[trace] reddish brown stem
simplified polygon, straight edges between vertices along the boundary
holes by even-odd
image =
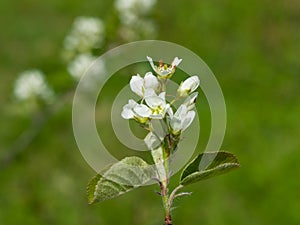
[[[167,215],[165,218],[164,225],[172,225],[172,220],[170,215]]]

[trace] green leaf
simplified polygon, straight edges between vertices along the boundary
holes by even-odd
[[[144,185],[148,182],[153,178],[153,171],[149,165],[144,161],[140,158],[136,157],[128,157],[110,166],[100,173],[95,176],[89,183],[87,188],[87,192],[88,200],[89,204],[100,202],[117,197],[133,189]]]
[[[180,184],[184,186],[206,179],[228,172],[236,168],[241,167],[236,157],[231,153],[223,151],[217,152],[211,152],[203,153],[199,155],[192,161],[187,165],[182,174],[180,180]]]

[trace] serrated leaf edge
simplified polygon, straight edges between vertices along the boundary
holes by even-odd
[[[220,151],[210,152],[205,152],[201,153],[198,155],[196,157],[186,164],[186,165],[183,169],[180,175],[180,184],[181,182],[181,181],[185,179],[185,178],[182,179],[183,174],[184,172],[187,168],[188,167],[193,163],[195,162],[193,161],[196,161],[199,156],[199,155],[203,154],[207,154],[211,153],[213,154],[217,154],[223,152],[221,153],[226,153],[234,157],[236,161],[237,162],[233,162],[231,163],[235,163],[239,165],[240,168],[240,166],[239,161],[238,161],[236,156],[232,153],[224,150]],[[194,173],[200,172],[201,171],[198,171]]]
[[[88,203],[91,204],[99,202],[99,200],[97,200],[97,191],[98,193],[100,183],[105,181],[110,182],[114,184],[119,186],[123,191],[119,192],[119,194],[113,197],[114,199],[115,198],[134,189],[143,186],[141,185],[124,185],[120,184],[113,180],[109,179],[108,180],[105,176],[109,171],[115,164],[112,164],[108,166],[101,172],[104,172],[102,176],[100,173],[94,176],[89,182],[87,187]],[[94,180],[95,178],[96,180],[97,176],[99,176],[99,178],[96,183],[94,187],[94,191],[90,199],[90,195],[91,187]],[[139,166],[143,168],[147,168],[147,163],[143,161],[144,162],[140,165]],[[130,157],[126,157],[120,161],[118,162],[125,161],[129,158],[132,158]],[[130,170],[134,176],[135,175],[137,179],[138,178],[134,172],[130,168]],[[109,187],[118,191],[120,190],[114,188],[116,188],[117,187],[113,187],[111,186]],[[119,177],[126,181],[129,181],[122,177],[121,177]],[[138,157],[134,156],[132,157],[136,158],[141,159]],[[136,166],[129,163],[127,164],[129,165]],[[109,199],[104,199],[106,200],[111,199],[111,198],[107,198]]]
[[[216,170],[221,167],[226,166],[233,166],[229,169],[232,170],[236,169],[240,167],[240,164],[238,163],[225,163],[223,164],[222,164],[218,166],[213,169],[205,170],[201,171],[197,171],[193,173],[192,173],[184,178],[184,179],[180,181],[180,184],[185,186],[189,184],[193,184],[192,183],[184,184],[185,182],[188,178],[189,177],[197,174],[197,173],[201,174],[208,173],[214,170]],[[215,175],[218,176],[223,174],[230,171],[226,171],[226,172]],[[202,180],[208,179],[211,177],[207,177],[209,178],[205,178]],[[200,180],[196,182],[202,181]]]

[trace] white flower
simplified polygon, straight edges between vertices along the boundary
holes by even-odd
[[[195,75],[195,76],[190,77],[180,84],[180,85],[177,92],[178,92],[179,96],[185,96],[189,95],[189,94],[197,89],[200,83],[199,77]]]
[[[130,99],[128,102],[128,104],[126,104],[123,108],[123,112],[122,110],[121,116],[125,119],[130,119],[134,118],[134,114],[135,115],[133,111],[133,108],[138,105],[134,100]]]
[[[70,32],[66,37],[64,41],[64,45],[65,49],[69,51],[73,51],[82,53],[87,52],[94,48],[99,48],[104,38],[104,25],[102,21],[98,18],[92,17],[77,17],[74,21],[72,28]]]
[[[193,111],[188,111],[186,105],[182,104],[177,110],[175,114],[170,116],[170,126],[172,134],[177,135],[178,135],[183,131],[189,127],[193,120],[195,116],[195,112]]]
[[[147,72],[144,78],[140,77],[140,75],[138,74],[132,77],[130,81],[130,87],[132,91],[138,95],[143,98],[147,96],[148,95],[152,95],[159,89],[160,85],[160,84],[156,77],[150,72]]]
[[[150,119],[163,119],[170,108],[170,105],[166,103],[165,96],[165,92],[163,92],[158,95],[154,94],[152,95],[146,96],[144,100],[145,100],[146,104],[141,103],[141,104],[136,103],[134,100],[129,100],[128,104],[125,105],[121,114],[124,119],[134,119],[141,123],[145,123]]]
[[[177,66],[181,63],[182,59],[180,59],[177,57],[175,57],[170,66],[168,66],[161,61],[159,62],[159,66],[154,65],[153,61],[151,57],[147,56],[147,58],[153,70],[157,73],[160,78],[165,78],[163,79],[169,78],[173,75],[175,71]]]
[[[134,119],[139,122],[142,123],[143,123],[147,122],[148,118],[151,114],[151,112],[149,108],[145,105],[136,103],[134,100],[130,99],[127,104],[123,107],[123,112],[122,110],[121,116],[125,119]]]
[[[39,97],[45,101],[50,102],[52,101],[54,97],[54,93],[52,89],[47,85],[44,74],[40,71],[35,69],[31,70],[29,70],[22,73],[16,81],[14,87],[14,93],[15,97],[19,100],[26,100],[35,97]]]
[[[151,111],[151,113],[150,118],[157,119],[162,119],[164,118],[166,113],[170,107],[170,105],[166,103],[165,96],[165,92],[163,92],[158,95],[151,95],[146,97],[145,100],[146,103],[149,107]]]

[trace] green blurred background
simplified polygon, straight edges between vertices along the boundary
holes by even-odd
[[[210,225],[241,224],[246,225],[285,224],[296,225],[300,224],[300,185],[299,177],[300,145],[300,106],[299,102],[300,68],[299,58],[300,48],[300,1],[294,0],[279,1],[261,0],[246,1],[212,0],[197,1],[193,0],[180,1],[158,1],[146,17],[155,23],[156,34],[155,38],[176,43],[185,46],[200,56],[214,72],[222,88],[226,100],[228,115],[227,131],[222,149],[229,150],[239,157],[242,166],[240,170],[191,186],[185,190],[193,191],[193,195],[176,202],[177,208],[173,212],[174,224],[201,224]],[[73,90],[77,86],[68,73],[61,57],[62,43],[71,26],[74,19],[79,16],[92,16],[101,18],[106,25],[106,46],[94,54],[100,54],[113,47],[126,42],[117,36],[116,29],[120,23],[113,1],[73,1],[1,0],[0,5],[1,46],[0,57],[1,62],[0,73],[0,158],[1,162],[0,179],[0,225],[24,224],[29,225],[52,224],[85,224],[96,225],[117,224],[134,225],[143,224],[147,225],[162,224],[163,214],[160,199],[155,193],[158,188],[154,186],[144,187],[117,198],[98,205],[88,206],[86,198],[86,184],[95,173],[84,160],[77,147],[73,136],[71,118]],[[49,116],[49,108],[41,107],[32,112],[21,109],[12,96],[15,81],[19,73],[30,68],[38,68],[44,71],[50,84],[58,95],[65,99],[57,111]],[[204,121],[203,136],[200,148],[204,147],[209,131],[209,115],[206,107],[201,108],[201,102],[206,102],[202,95],[197,105],[200,115]],[[123,71],[124,80],[117,82],[113,80],[109,83],[118,89],[128,82],[131,75],[137,72],[129,68]],[[29,128],[30,133],[18,139]],[[151,38],[144,35],[135,40]],[[104,115],[101,120],[107,122]]]

